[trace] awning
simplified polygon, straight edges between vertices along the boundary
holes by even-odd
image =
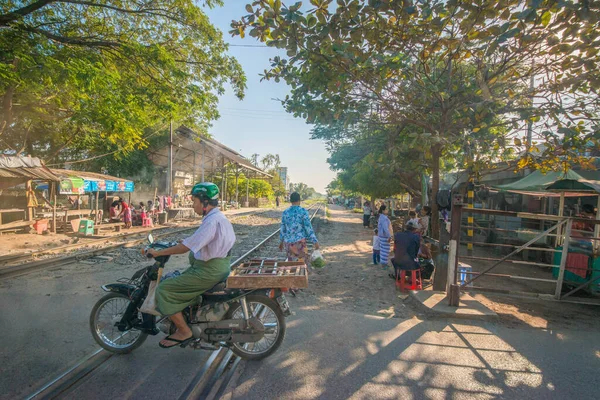
[[[60,169],[52,169],[53,172],[61,178],[60,191],[61,194],[82,194],[92,192],[104,191],[109,192],[134,192],[134,182],[123,178],[91,172]]]
[[[569,192],[569,197],[578,196],[586,196],[597,195],[600,191],[600,172],[595,170],[569,170],[566,172],[549,172],[544,174],[539,171],[535,171],[520,180],[508,184],[493,186],[496,190],[535,195],[549,195],[549,192]]]

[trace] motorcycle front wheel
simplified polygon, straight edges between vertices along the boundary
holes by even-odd
[[[148,335],[136,329],[131,329],[123,332],[118,329],[116,325],[122,318],[125,311],[130,303],[130,299],[122,293],[111,292],[100,299],[93,307],[90,317],[90,326],[92,334],[95,340],[100,346],[106,350],[114,353],[123,354],[129,353],[141,345],[146,339]]]
[[[286,329],[285,318],[277,302],[263,295],[248,295],[246,298],[248,305],[249,313],[261,321],[265,329],[265,335],[260,341],[251,343],[243,343],[237,342],[229,343],[233,352],[243,359],[250,360],[259,360],[267,357],[276,351],[280,346],[284,340]],[[224,319],[242,319],[243,315],[242,306],[238,303],[234,303],[230,308]]]

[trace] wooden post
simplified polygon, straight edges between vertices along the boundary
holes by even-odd
[[[467,252],[468,256],[473,256],[473,240],[474,232],[473,228],[474,224],[474,218],[472,213],[467,213],[467,226],[468,224],[467,233],[468,238],[467,247]],[[467,208],[472,209],[474,202],[474,184],[472,178],[469,181],[467,188]]]
[[[29,180],[26,183],[26,200],[27,204],[26,205],[27,213],[26,218],[27,216],[27,221],[33,221],[33,207],[29,206],[31,194],[32,192],[32,182],[33,181]]]
[[[564,216],[565,195],[565,191],[561,192],[559,204],[558,216]],[[565,243],[562,241],[563,227],[561,226],[558,231],[557,234],[558,234],[557,239],[558,242],[557,245],[561,245]]]
[[[572,227],[572,221],[573,220],[569,219],[565,230],[563,247],[561,257],[559,273],[556,286],[555,293],[555,298],[560,301],[561,296],[562,286],[564,278],[564,273],[566,265],[568,254],[569,245]]]
[[[202,156],[202,182],[206,181],[205,180],[205,152],[206,146],[204,142],[202,142],[202,151],[203,149]]]
[[[600,241],[594,239],[593,244],[594,242],[593,247],[594,253],[593,251],[594,256],[598,256],[598,250],[600,247]],[[600,224],[595,224],[594,227],[594,236],[595,238],[599,237],[600,233]],[[596,215],[596,219],[600,219],[600,196],[598,196]]]
[[[57,228],[56,224],[57,224],[56,218],[57,206],[57,189],[56,187],[57,183],[55,182],[49,182],[49,188],[51,184],[52,190],[51,190],[53,201],[53,222],[52,226],[53,226],[52,231],[55,235],[57,232]]]
[[[227,165],[225,165],[224,188],[224,199],[226,204],[228,200],[228,194],[227,190],[228,186],[228,170]]]
[[[99,224],[101,221],[100,219],[99,221],[99,191],[96,191],[95,202],[95,224]]]
[[[248,207],[249,207],[249,182],[250,178],[248,175],[246,178],[247,183],[246,192],[246,202],[245,206]]]
[[[196,181],[196,151],[193,151],[193,164],[192,181],[192,185],[195,185]]]
[[[236,166],[235,177],[235,181],[236,189],[235,194],[236,192],[236,208],[239,208],[239,188],[238,184],[239,172],[239,166]]]

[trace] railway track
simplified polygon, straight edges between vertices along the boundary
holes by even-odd
[[[212,352],[207,360],[190,381],[179,397],[179,400],[214,399],[220,399],[227,390],[241,359],[235,355],[228,348],[224,347]],[[101,349],[99,349],[78,362],[72,367],[47,383],[35,392],[25,398],[28,400],[37,399],[53,399],[68,398],[71,391],[82,384],[102,366],[116,355]],[[231,264],[232,268],[238,265],[272,241],[281,230],[277,229],[265,237],[257,244],[236,259]],[[323,204],[316,204],[309,208],[311,222],[323,208]]]
[[[23,255],[5,256],[0,259],[0,279],[4,279],[52,267],[58,264],[65,265],[102,254],[114,249],[133,247],[145,242],[147,234],[152,232],[155,238],[159,238],[197,229],[197,225],[177,229],[172,227],[165,227],[129,233],[115,237],[98,239],[81,244],[69,245],[47,250],[40,251]],[[36,260],[37,257],[90,247],[98,246],[107,244],[107,246],[86,251],[73,253],[65,256],[45,258],[45,259]],[[237,214],[232,216],[233,221],[250,216],[264,213],[271,210],[262,210],[247,213]],[[143,236],[137,239],[126,240],[128,238],[133,238],[137,236]],[[115,242],[115,241],[126,239],[125,242]],[[162,233],[155,234],[156,230]],[[28,260],[33,261],[21,263]]]

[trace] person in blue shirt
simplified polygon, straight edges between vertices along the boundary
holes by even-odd
[[[319,250],[319,244],[311,224],[308,212],[300,206],[300,196],[296,191],[290,195],[291,206],[283,212],[281,224],[279,248],[282,252],[285,247],[288,260],[293,261],[307,261],[308,257],[306,244],[308,240],[314,243],[314,248]]]

